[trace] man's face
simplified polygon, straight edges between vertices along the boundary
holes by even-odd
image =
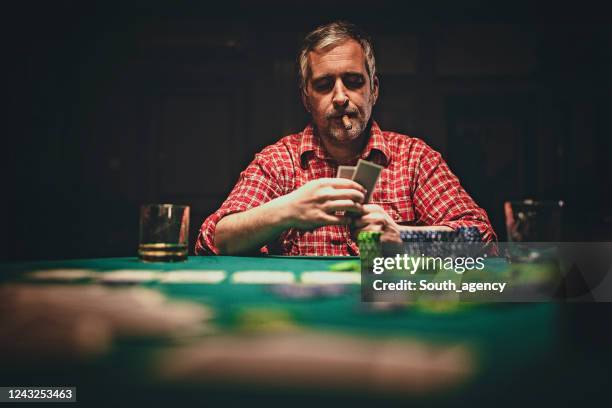
[[[375,103],[378,95],[378,81],[375,77],[373,89],[371,86],[365,63],[365,55],[360,44],[353,40],[349,40],[331,49],[309,52],[308,58],[311,74],[306,84],[303,95],[303,101],[306,108],[312,114],[313,122],[320,136],[336,144],[344,144],[356,140],[363,132],[370,118],[372,107]],[[350,130],[345,129],[342,119],[342,115],[347,115],[352,125]]]

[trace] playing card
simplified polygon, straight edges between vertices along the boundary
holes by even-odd
[[[166,284],[183,283],[210,284],[217,284],[223,281],[226,277],[227,273],[222,270],[203,270],[199,271],[193,270],[176,270],[163,274],[160,279],[160,283]]]
[[[85,269],[51,269],[49,270],[44,270],[34,271],[26,275],[27,278],[31,280],[50,281],[66,282],[82,280],[94,278],[96,275],[96,271]]]
[[[239,271],[232,274],[231,279],[233,283],[250,284],[279,284],[294,283],[295,277],[292,272],[282,271],[265,271]]]
[[[358,272],[339,272],[317,271],[310,271],[301,273],[301,282],[307,284],[324,284],[328,285],[341,284],[361,284],[361,274]]]
[[[338,166],[337,174],[337,178],[353,179],[352,178],[356,168],[355,166],[347,166],[342,165]]]
[[[375,187],[377,181],[383,168],[382,166],[360,159],[353,175],[352,180],[360,184],[367,190],[365,199],[364,203],[368,203],[371,197],[373,191]]]
[[[104,283],[134,283],[149,282],[158,280],[161,276],[159,271],[149,270],[116,270],[108,272],[102,273],[98,276],[98,281]]]

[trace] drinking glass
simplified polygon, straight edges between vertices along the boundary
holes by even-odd
[[[140,235],[138,255],[141,260],[147,262],[171,262],[184,261],[187,259],[189,226],[189,214],[190,210],[189,206],[170,204],[149,204],[141,206],[140,217]]]

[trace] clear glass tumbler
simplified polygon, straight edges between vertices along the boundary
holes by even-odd
[[[140,217],[140,235],[138,255],[141,260],[147,262],[171,262],[184,261],[187,259],[188,247],[189,225],[189,216],[190,210],[189,206],[170,204],[148,204],[141,206]]]

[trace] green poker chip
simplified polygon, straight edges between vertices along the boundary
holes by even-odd
[[[338,272],[347,271],[359,272],[360,270],[360,263],[357,261],[342,261],[344,262],[340,262],[330,265],[329,270]]]
[[[361,231],[358,236],[358,242],[361,262],[363,271],[367,271],[371,270],[375,258],[382,256],[382,249],[380,239],[382,232]]]
[[[363,231],[359,233],[358,238],[358,242],[380,242],[380,238],[382,234],[381,232],[365,231]]]

